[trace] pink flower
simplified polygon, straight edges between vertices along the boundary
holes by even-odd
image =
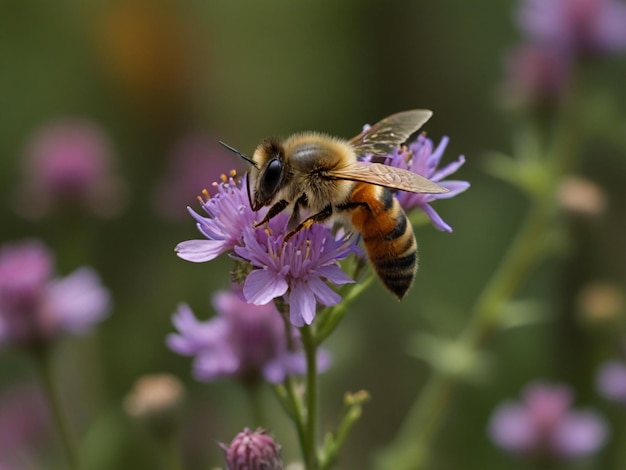
[[[92,269],[84,267],[64,278],[52,278],[52,256],[40,242],[34,241],[25,242],[0,246],[0,345],[4,344],[27,345],[44,341],[49,341],[63,333],[81,334],[87,332],[107,315],[110,298],[107,290],[101,285],[99,277]]]
[[[506,402],[498,406],[493,413],[489,425],[489,434],[494,442],[503,449],[518,455],[559,459],[570,459],[584,456],[594,453],[604,444],[607,434],[606,424],[594,411],[580,411],[572,409],[573,393],[568,386],[533,383],[524,388],[521,402]]]
[[[49,123],[34,133],[27,147],[24,163],[25,178],[18,194],[18,205],[22,213],[32,216],[40,216],[54,209],[76,207],[93,212],[98,215],[112,215],[120,210],[123,198],[123,186],[113,171],[111,143],[101,128],[86,120],[66,120]]]
[[[228,292],[219,292],[213,298],[213,306],[219,315],[208,321],[199,321],[188,306],[184,304],[180,305],[172,320],[178,332],[168,336],[167,341],[169,348],[180,354],[194,357],[194,375],[198,380],[211,381],[232,377],[252,384],[262,377],[272,383],[282,382],[288,374],[302,374],[306,372],[306,362],[300,345],[298,330],[291,328],[292,350],[290,348],[283,321],[273,302],[256,306],[248,303],[235,294]],[[329,361],[327,354],[321,350],[318,360],[320,372],[327,368]]]

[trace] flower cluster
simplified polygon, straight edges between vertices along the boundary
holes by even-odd
[[[87,331],[107,315],[110,300],[108,291],[101,285],[99,277],[92,269],[84,267],[64,278],[52,278],[52,254],[38,241],[28,241],[20,243],[3,245],[0,249],[0,345],[6,344],[25,345],[42,342],[46,342],[63,333],[81,334]]]
[[[604,421],[593,411],[579,411],[571,409],[574,394],[568,386],[532,383],[523,391],[521,403],[508,402],[499,406],[492,415],[489,427],[490,436],[496,444],[506,450],[519,455],[541,458],[556,459],[568,459],[585,456],[593,453],[603,445],[607,432]]]
[[[250,384],[262,378],[272,383],[281,383],[288,374],[303,374],[306,370],[306,362],[300,347],[298,332],[294,327],[290,331],[291,337],[287,337],[283,320],[272,302],[257,306],[248,303],[233,293],[223,291],[213,296],[213,305],[219,316],[207,321],[199,321],[187,305],[181,305],[172,319],[179,333],[170,334],[167,339],[168,347],[179,354],[195,357],[194,366],[194,375],[198,380],[211,381],[226,377],[232,377]],[[328,365],[328,356],[321,350],[318,359],[318,368],[321,373]]]

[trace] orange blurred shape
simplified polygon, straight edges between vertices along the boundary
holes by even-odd
[[[136,104],[147,108],[151,111],[161,108],[169,109],[173,106],[184,106],[192,86],[194,55],[193,26],[189,17],[177,1],[169,0],[117,0],[108,4],[100,16],[96,30],[98,50],[106,76],[123,92],[123,98],[132,100]]]

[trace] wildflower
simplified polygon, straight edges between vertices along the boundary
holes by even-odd
[[[64,332],[78,334],[86,332],[96,323],[102,320],[107,313],[109,302],[109,293],[100,283],[99,277],[92,269],[84,267],[64,278],[52,278],[52,256],[42,244],[36,241],[28,241],[17,244],[7,244],[0,247],[0,345],[8,343],[22,345],[48,341]]]
[[[234,174],[229,178],[224,177],[221,183],[213,183],[218,192],[211,197],[208,192],[204,191],[205,199],[201,201],[203,210],[210,216],[204,218],[188,207],[188,211],[196,221],[197,229],[208,239],[202,240],[190,240],[179,243],[175,250],[178,256],[188,261],[195,262],[202,262],[209,261],[243,243],[242,235],[244,228],[253,225],[257,217],[263,217],[265,209],[256,213],[251,209],[246,188],[246,176],[237,183],[234,179]]]
[[[553,48],[548,48],[535,44],[524,44],[510,52],[506,58],[505,67],[505,82],[502,90],[503,100],[512,105],[528,105],[540,108],[550,107],[557,104],[564,95],[569,83],[570,75],[570,61],[561,53]]]
[[[533,41],[545,46],[554,47],[569,55],[581,57],[588,57],[622,51],[626,50],[626,6],[621,2],[613,0],[524,0],[521,4],[517,17],[519,25]]]
[[[290,322],[299,328],[305,324],[311,324],[315,316],[317,302],[326,306],[336,305],[342,298],[327,285],[326,280],[338,285],[355,282],[340,269],[337,261],[345,258],[354,250],[349,236],[335,236],[324,225],[316,224],[297,233],[288,243],[284,243],[284,237],[287,232],[287,216],[282,214],[270,220],[266,230],[258,230],[246,225],[243,231],[243,246],[237,246],[233,249],[239,257],[249,262],[255,267],[246,278],[243,289],[243,293],[246,300],[256,305],[263,305],[274,299],[285,295],[290,308]]]
[[[120,210],[123,196],[123,188],[121,182],[113,173],[111,144],[102,129],[87,120],[67,120],[53,122],[44,126],[35,133],[27,146],[25,158],[25,179],[18,194],[18,202],[21,212],[31,216],[40,216],[56,208],[77,207],[91,211],[99,215],[111,215]]]
[[[170,156],[169,167],[165,173],[166,176],[155,191],[155,207],[159,214],[170,219],[177,219],[186,213],[180,209],[193,201],[200,190],[205,187],[206,181],[215,181],[223,174],[232,169],[233,159],[231,155],[225,155],[225,150],[209,135],[198,132],[193,132],[184,136],[175,146]]]
[[[464,156],[460,156],[457,160],[440,169],[437,169],[449,141],[448,137],[443,137],[437,147],[433,150],[433,141],[421,133],[415,141],[396,150],[387,157],[387,164],[414,172],[432,181],[449,190],[447,193],[433,194],[418,194],[401,191],[396,195],[402,207],[407,211],[418,207],[426,213],[436,228],[442,231],[452,232],[452,229],[429,204],[439,199],[448,199],[455,196],[469,188],[470,184],[465,181],[443,180],[448,176],[457,171],[465,162]]]
[[[180,406],[183,398],[183,386],[177,378],[169,374],[153,374],[142,376],[136,381],[132,390],[126,397],[123,404],[128,415],[140,421],[152,432],[157,436],[169,436],[177,430],[178,426]]]
[[[606,212],[607,202],[607,196],[605,191],[597,184],[585,178],[576,176],[566,176],[560,183],[557,194],[557,199],[560,207],[564,210],[572,214],[576,215],[592,217],[598,216]]]
[[[576,307],[584,320],[592,322],[602,322],[619,321],[621,313],[623,313],[625,304],[623,291],[619,286],[613,283],[605,281],[596,281],[589,283],[583,287],[576,297]]]
[[[248,428],[246,428],[236,436],[228,447],[223,444],[219,444],[225,454],[226,464],[228,470],[283,470],[283,465],[280,453],[281,447],[269,436],[265,430],[259,429],[253,432]]]
[[[604,422],[594,411],[579,411],[571,409],[573,394],[568,386],[532,383],[523,391],[521,403],[507,402],[497,407],[492,415],[489,426],[489,433],[493,441],[503,449],[522,456],[556,459],[569,459],[586,456],[593,453],[601,447],[605,441],[607,432]]]
[[[596,380],[596,386],[601,395],[609,400],[626,405],[626,364],[622,361],[614,360],[604,363],[599,369]]]
[[[207,321],[199,321],[187,305],[180,305],[172,320],[179,333],[168,335],[167,341],[169,348],[182,355],[195,356],[194,375],[198,380],[211,381],[226,377],[233,377],[248,383],[254,383],[262,377],[273,383],[282,382],[287,374],[303,374],[306,370],[306,361],[300,348],[298,332],[292,327],[290,331],[291,338],[287,338],[284,323],[273,303],[262,305],[249,304],[233,293],[222,291],[213,296],[213,305],[219,316]],[[323,371],[328,365],[328,358],[322,350],[319,357],[319,371]]]

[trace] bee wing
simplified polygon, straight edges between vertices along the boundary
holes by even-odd
[[[362,182],[386,187],[392,189],[401,190],[416,193],[444,193],[449,192],[449,190],[417,174],[410,171],[378,163],[357,162],[345,167],[328,172],[328,175],[332,178]]]
[[[378,155],[390,153],[394,148],[403,143],[407,140],[409,136],[415,132],[432,116],[432,112],[428,110],[410,110],[391,115],[383,119],[350,140],[349,142],[357,155],[372,154]]]

